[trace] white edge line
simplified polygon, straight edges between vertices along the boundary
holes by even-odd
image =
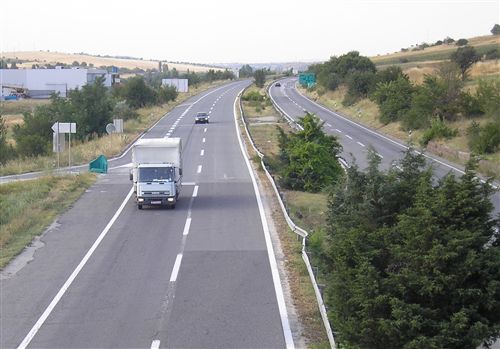
[[[151,349],[159,349],[160,347],[160,340],[153,340],[151,345]]]
[[[193,192],[192,197],[197,197],[199,187],[200,186],[196,185],[195,184]]]
[[[184,225],[183,235],[185,236],[189,234],[189,231],[191,223],[192,218],[190,217],[189,216],[186,220],[185,227]]]
[[[170,278],[170,282],[175,282],[177,278],[181,263],[183,255],[182,254],[178,254],[175,261],[171,276]]]
[[[183,182],[182,185],[185,186],[193,186],[197,183],[193,182]]]
[[[233,112],[236,132],[238,139],[241,151],[251,178],[257,202],[266,244],[272,275],[281,321],[286,347],[290,349],[295,348],[289,322],[284,296],[279,273],[271,239],[267,221],[264,210],[258,186],[248,158],[245,152],[237,120],[237,109],[236,107],[238,99],[237,97],[234,103]],[[241,95],[243,90],[239,91]]]
[[[78,275],[99,245],[123,210],[133,193],[133,188],[131,188],[125,199],[94,243],[79,264],[66,281],[48,306],[32,328],[17,348],[18,349],[23,349],[27,347],[58,303],[67,290]]]

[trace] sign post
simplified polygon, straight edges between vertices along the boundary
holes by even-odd
[[[69,143],[68,150],[69,148],[68,162],[68,166],[71,167],[71,133],[76,133],[76,123],[65,123],[55,122],[52,126],[52,130],[54,131],[53,140],[53,151],[57,153],[57,163],[58,169],[60,164],[59,155],[60,152],[64,151],[64,144],[65,138],[64,134],[67,133],[69,134]],[[61,133],[63,135],[62,142],[60,137]]]

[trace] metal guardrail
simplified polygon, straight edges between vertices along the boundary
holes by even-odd
[[[315,293],[316,298],[328,339],[331,348],[336,349],[336,345],[332,330],[328,318],[326,308],[309,259],[306,250],[306,240],[309,235],[307,231],[295,224],[289,215],[275,181],[273,177],[267,168],[264,162],[264,154],[259,151],[254,142],[249,132],[241,103],[241,96],[246,90],[246,88],[238,95],[239,101],[240,114],[242,119],[246,134],[252,147],[258,155],[261,161],[261,165],[273,188],[288,226],[293,232],[302,237],[302,257],[307,268]],[[280,114],[289,122],[291,126],[300,130],[302,127],[296,123],[293,119],[288,117],[275,102],[271,97],[271,99],[273,104]]]

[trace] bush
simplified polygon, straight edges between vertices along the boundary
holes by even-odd
[[[425,131],[420,142],[423,146],[427,145],[429,141],[433,139],[446,138],[451,138],[456,136],[458,132],[457,130],[453,130],[448,127],[444,122],[438,119],[434,119],[431,123],[431,128]]]
[[[244,94],[242,98],[245,101],[249,101],[260,102],[264,101],[265,97],[257,91],[253,90]]]
[[[500,145],[500,121],[496,120],[488,123],[482,127],[477,123],[473,121],[471,125],[468,129],[469,145],[470,149],[479,154],[492,153],[498,149]]]
[[[279,128],[279,136],[280,158],[283,163],[280,173],[281,177],[281,183],[287,188],[295,190],[304,190],[310,192],[317,192],[335,182],[342,174],[342,170],[336,156],[339,154],[341,147],[337,140],[334,136],[327,136],[322,129],[322,123],[315,115],[307,113],[303,118],[299,119],[299,123],[304,129],[294,134],[287,135]]]
[[[455,44],[458,46],[464,46],[468,44],[468,40],[466,39],[462,39],[464,38],[457,40]]]
[[[484,58],[486,60],[495,60],[500,58],[500,52],[497,48],[493,48],[486,52]]]
[[[380,121],[385,124],[401,119],[405,113],[407,113],[411,105],[412,96],[414,89],[410,81],[404,78],[400,78],[397,80],[377,84],[377,87],[371,98],[375,100],[379,107],[380,111]]]
[[[121,101],[117,102],[113,110],[113,117],[117,119],[121,119],[125,120],[134,119],[138,117],[138,113],[128,105],[126,101]]]

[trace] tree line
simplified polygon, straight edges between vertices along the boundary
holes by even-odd
[[[13,127],[14,147],[7,142],[7,130],[4,119],[0,116],[0,165],[16,158],[25,158],[51,154],[52,134],[51,126],[56,122],[77,122],[77,130],[75,139],[84,142],[101,136],[106,133],[105,126],[115,118],[120,118],[125,120],[138,118],[137,108],[167,103],[176,99],[179,94],[174,86],[161,86],[161,78],[168,75],[156,73],[143,76],[137,76],[124,80],[122,84],[117,85],[109,89],[105,87],[103,78],[97,78],[92,84],[88,84],[79,89],[69,91],[66,99],[56,94],[51,95],[50,104],[38,106],[31,112],[24,113],[23,123]],[[195,86],[203,81],[233,79],[234,75],[224,71],[209,71],[205,73],[194,73],[178,74],[179,78],[187,75]]]

